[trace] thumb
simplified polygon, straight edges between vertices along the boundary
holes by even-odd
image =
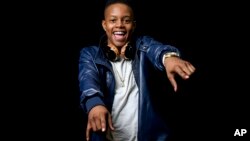
[[[171,73],[168,77],[170,82],[173,87],[175,92],[177,91],[177,84],[175,78],[174,80],[174,75],[172,74]]]
[[[115,130],[114,129],[112,121],[111,114],[108,114],[108,123],[111,130]]]

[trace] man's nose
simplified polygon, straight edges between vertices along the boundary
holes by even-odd
[[[117,27],[123,27],[124,25],[124,21],[122,20],[118,20],[116,24]]]

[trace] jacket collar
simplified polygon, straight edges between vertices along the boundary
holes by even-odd
[[[94,60],[96,64],[102,65],[106,67],[112,71],[112,66],[108,59],[106,58],[104,53],[102,47],[101,47],[104,42],[106,38],[106,35],[103,35],[100,39],[100,41],[97,47],[97,52],[95,57]]]
[[[103,65],[107,67],[111,70],[112,70],[112,68],[111,64],[107,58],[105,56],[103,52],[103,51],[100,46],[99,46],[97,50],[96,57],[95,55],[95,60],[94,60],[96,64],[98,64]]]
[[[103,65],[107,67],[111,70],[112,70],[112,66],[108,59],[106,57],[104,53],[104,49],[103,51],[102,46],[104,46],[106,44],[107,38],[106,34],[105,34],[101,36],[100,41],[98,45],[97,52],[95,58],[95,60],[94,60],[96,64],[98,64]],[[132,36],[131,44],[134,48],[134,50],[136,50],[136,46],[138,43],[135,37],[137,36]],[[134,54],[132,55],[135,55],[135,51]]]

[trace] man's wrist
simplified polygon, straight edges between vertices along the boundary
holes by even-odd
[[[174,52],[168,52],[164,54],[163,57],[162,61],[164,65],[164,63],[166,58],[173,57],[180,57],[180,55],[178,53]]]

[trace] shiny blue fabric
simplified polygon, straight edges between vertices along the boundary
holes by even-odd
[[[162,93],[159,93],[158,85],[153,85],[157,83],[153,81],[154,75],[162,73],[166,75],[164,67],[162,63],[162,58],[165,53],[170,52],[176,52],[180,54],[179,50],[172,46],[163,44],[159,42],[148,36],[141,36],[136,39],[136,51],[134,59],[132,65],[133,71],[137,85],[139,89],[139,100],[138,104],[139,108],[138,127],[138,141],[166,141],[168,134],[168,129],[166,124],[162,118],[157,112],[156,107],[152,101],[152,95],[155,97],[160,98]],[[80,53],[79,64],[79,76],[80,98],[80,102],[81,106],[87,114],[90,110],[90,109],[97,105],[103,105],[107,107],[110,112],[111,110],[114,97],[115,82],[111,64],[105,57],[103,51],[100,47],[96,46],[92,46],[88,47],[84,47]],[[105,135],[103,134],[93,133],[91,139],[93,141],[105,141]]]

